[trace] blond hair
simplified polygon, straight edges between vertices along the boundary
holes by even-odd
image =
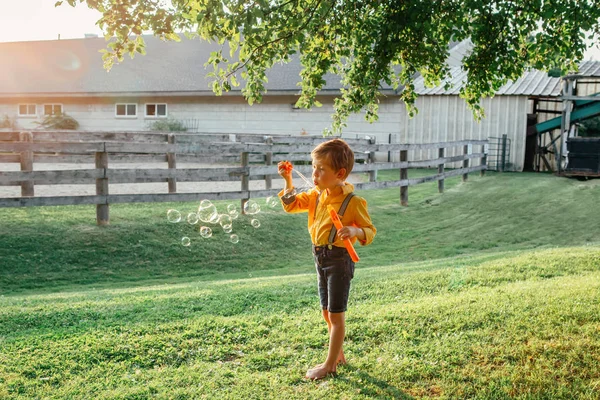
[[[354,153],[348,145],[347,143],[340,139],[336,138],[319,144],[311,153],[312,158],[326,159],[329,164],[336,172],[343,168],[347,169],[344,179],[349,175],[353,168],[354,162]]]

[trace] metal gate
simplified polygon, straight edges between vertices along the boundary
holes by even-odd
[[[487,165],[487,169],[500,172],[506,171],[511,169],[510,157],[511,145],[511,139],[508,138],[506,134],[501,137],[489,137],[489,143]]]

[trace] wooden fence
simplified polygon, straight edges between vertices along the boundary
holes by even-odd
[[[197,134],[130,132],[0,132],[0,163],[20,163],[20,171],[0,171],[0,186],[21,186],[21,197],[0,197],[0,207],[40,206],[94,204],[97,208],[97,224],[104,225],[109,224],[109,204],[121,203],[241,199],[242,205],[249,199],[274,195],[280,190],[272,187],[272,177],[278,177],[276,164],[284,159],[294,162],[298,171],[310,176],[310,151],[319,143],[330,138],[301,136],[268,136],[245,134]],[[369,182],[354,184],[357,190],[400,187],[400,201],[405,207],[408,203],[408,186],[437,180],[439,191],[443,192],[445,178],[461,175],[465,182],[469,173],[479,171],[483,175],[486,168],[486,141],[473,140],[453,142],[421,144],[377,143],[372,139],[345,139],[355,152],[357,162],[352,172],[369,173]],[[95,195],[71,196],[35,196],[35,185],[93,184],[97,185]],[[212,182],[217,181],[240,181],[240,190],[204,193],[177,193],[177,182]],[[169,193],[110,194],[109,183],[135,183],[165,182]],[[431,160],[408,161],[408,150],[439,149],[439,158]],[[400,162],[374,162],[376,152],[400,152]],[[34,170],[34,163],[73,164],[74,168],[63,170]],[[377,171],[390,169],[399,170],[399,180],[377,182]],[[408,172],[410,168],[437,168],[437,174],[409,179]],[[206,168],[178,168],[178,164],[191,162],[218,163],[225,166]],[[457,146],[463,147],[463,155],[445,158],[445,149]],[[249,183],[254,180],[264,181],[264,189],[251,191]],[[444,164],[461,161],[462,168],[445,171]],[[148,164],[143,168],[122,168],[122,164],[139,163]],[[96,168],[86,169],[76,167],[86,163],[94,164]],[[480,166],[469,166],[471,159],[480,159]],[[474,154],[472,146],[480,146],[481,151]],[[155,168],[160,162],[164,168]]]

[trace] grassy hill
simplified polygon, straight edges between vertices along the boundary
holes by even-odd
[[[379,232],[372,246],[357,249],[361,257],[350,297],[345,350],[350,364],[339,368],[339,376],[315,383],[302,380],[305,370],[323,359],[327,344],[326,327],[320,318],[305,217],[270,209],[258,215],[262,226],[255,230],[244,216],[233,226],[241,241],[234,246],[218,229],[210,240],[200,239],[189,225],[166,223],[166,209],[176,207],[187,214],[196,204],[140,204],[111,206],[111,227],[96,228],[94,207],[0,209],[0,398],[299,398],[565,398],[600,399],[600,215],[596,212],[600,195],[600,181],[581,182],[536,174],[491,174],[483,178],[472,176],[467,184],[448,180],[446,194],[438,195],[434,183],[410,188],[409,208],[398,207],[399,189],[363,192]],[[183,234],[192,238],[191,247],[180,246]]]

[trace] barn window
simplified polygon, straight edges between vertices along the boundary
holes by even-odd
[[[167,117],[167,104],[146,104],[146,117],[154,117],[156,118]]]
[[[44,115],[58,115],[63,113],[61,104],[45,104],[44,107]]]
[[[119,117],[136,117],[137,115],[137,104],[127,103],[118,103],[120,104],[116,104],[116,116]]]
[[[36,116],[37,109],[36,104],[19,104],[18,109],[18,115],[21,116]]]

